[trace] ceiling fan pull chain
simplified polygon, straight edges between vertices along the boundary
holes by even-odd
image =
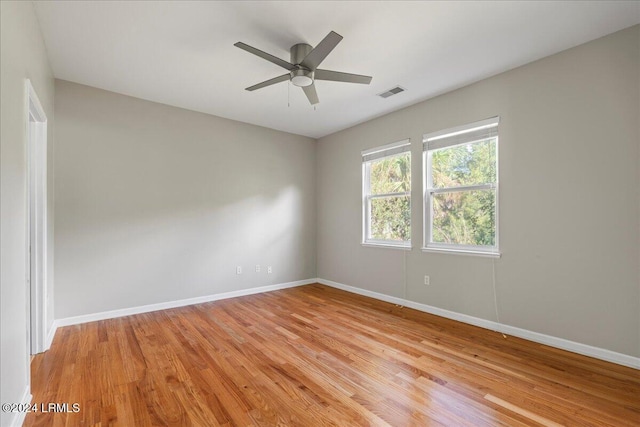
[[[290,107],[290,87],[291,83],[290,82],[287,84],[288,90],[288,100],[287,98],[288,103],[288,107]]]

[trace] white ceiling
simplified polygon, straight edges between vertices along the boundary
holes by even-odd
[[[640,22],[640,2],[589,1],[585,2],[496,2],[304,1],[294,2],[246,1],[224,2],[154,1],[107,2],[87,1],[42,1],[35,5],[55,77],[153,101],[298,134],[318,138],[376,117],[627,27]],[[374,76],[370,86],[324,81],[315,82],[320,101],[315,110],[308,102],[301,89],[283,83],[248,93],[244,88],[284,73],[284,69],[233,46],[234,42],[241,41],[287,60],[290,46],[303,42],[316,46],[331,29],[345,37],[322,64],[321,68]],[[402,85],[407,91],[387,99],[375,96],[395,86]]]

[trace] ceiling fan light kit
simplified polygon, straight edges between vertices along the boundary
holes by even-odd
[[[372,77],[328,70],[317,69],[321,63],[343,38],[332,30],[315,48],[305,43],[294,44],[290,49],[290,62],[286,61],[241,42],[237,42],[233,45],[286,69],[288,73],[268,80],[246,88],[247,91],[252,91],[288,80],[294,85],[302,88],[309,101],[313,106],[319,102],[314,84],[315,80],[321,80],[365,84],[370,84]]]
[[[309,86],[313,84],[313,76],[314,72],[312,71],[302,69],[298,69],[290,72],[291,78],[290,80],[293,85],[300,87],[304,87]]]

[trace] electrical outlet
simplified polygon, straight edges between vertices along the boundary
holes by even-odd
[[[424,277],[424,285],[425,285],[429,286],[430,284],[430,276],[426,275]]]
[[[255,270],[258,274],[261,270],[261,269],[260,265],[256,265]]]
[[[272,274],[273,273],[272,266],[268,266],[267,271],[268,274]]]
[[[242,274],[242,268],[241,266],[237,266],[236,269],[236,274]]]

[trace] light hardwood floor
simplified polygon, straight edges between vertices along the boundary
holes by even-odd
[[[453,426],[522,426],[527,425],[640,426],[640,371],[570,353],[490,331],[316,284],[290,289],[62,328],[58,330],[50,350],[32,362],[33,402],[80,403],[80,413],[29,413],[25,421],[26,426],[148,426],[152,425],[199,426],[297,425],[306,427],[330,425]]]

